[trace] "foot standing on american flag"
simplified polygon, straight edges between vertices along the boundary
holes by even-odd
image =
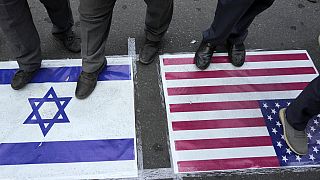
[[[228,55],[230,60],[233,65],[239,67],[243,65],[245,60],[245,47],[244,42],[248,34],[248,29],[250,25],[258,14],[259,14],[268,8],[273,4],[274,0],[218,0],[217,8],[215,14],[214,20],[212,24],[209,29],[203,32],[203,39],[197,51],[194,59],[196,66],[200,69],[204,70],[210,65],[212,56],[215,49],[217,45],[222,45],[227,41],[227,45]]]
[[[38,33],[34,24],[27,0],[0,0],[0,26],[10,43],[12,52],[18,62],[19,68],[12,80],[11,85],[13,89],[18,90],[22,88],[30,82],[35,74],[40,69],[42,60],[41,55],[40,39]],[[74,22],[69,0],[39,0],[45,7],[53,25],[52,32],[56,39],[62,43],[69,51],[77,53],[81,51],[80,43],[80,39],[76,37],[72,29]]]
[[[300,155],[304,155],[308,153],[308,138],[305,130],[309,120],[315,116],[320,114],[320,76],[316,77],[302,92],[287,108],[281,109],[279,114],[281,122],[282,122],[285,140],[288,145],[296,154]]]
[[[88,97],[93,91],[97,83],[97,79],[100,73],[106,65],[105,52],[105,46],[110,29],[113,11],[116,0],[80,0],[80,4],[79,8],[81,29],[82,47],[82,66],[83,70],[78,80],[75,94],[78,99],[83,99]],[[153,60],[158,50],[162,38],[166,32],[172,19],[173,9],[173,0],[145,0],[147,7],[147,11],[145,21],[145,43],[140,52],[139,61],[144,64],[150,64]]]

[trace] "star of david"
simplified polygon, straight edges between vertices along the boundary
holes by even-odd
[[[56,93],[52,87],[51,87],[47,93],[45,94],[43,98],[28,98],[30,104],[33,110],[23,124],[38,124],[44,136],[46,136],[55,123],[70,123],[70,122],[64,110],[72,98],[73,97],[66,97],[58,98]],[[49,103],[47,102],[51,102],[55,103],[58,109],[57,113],[55,114],[53,118],[42,118],[39,112],[40,109],[44,103]]]

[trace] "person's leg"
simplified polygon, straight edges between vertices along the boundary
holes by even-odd
[[[73,52],[80,52],[81,50],[80,43],[80,39],[76,37],[72,29],[74,22],[72,13],[69,0],[54,0],[56,1],[48,0],[40,0],[43,5],[44,5],[53,24],[52,33],[56,38],[62,41],[65,47],[69,50]]]
[[[112,17],[113,10],[116,0],[80,0],[80,6],[79,6],[81,33],[82,45],[82,69],[83,71],[79,77],[77,85],[76,93],[76,97],[80,99],[84,99],[90,95],[96,86],[97,80],[99,74],[103,69],[106,63],[105,54],[105,46],[106,42],[110,29]]]
[[[305,130],[309,120],[316,115],[320,114],[320,77],[313,80],[287,108],[280,111],[280,119],[283,125],[284,131],[285,139],[288,145],[292,150],[298,154],[304,155],[308,152],[308,148],[307,143],[308,142]]]
[[[256,0],[236,0],[238,1],[230,0],[218,0],[217,8],[215,14],[214,20],[210,27],[210,28],[203,32],[203,41],[205,42],[209,42],[216,46],[218,45],[222,45],[229,37],[232,32],[233,29],[238,23],[255,1]]]
[[[245,40],[248,34],[248,29],[251,24],[257,15],[269,8],[272,4],[273,4],[274,0],[255,0],[255,1],[241,18],[238,22],[233,28],[231,33],[228,38],[228,42],[232,44],[242,44]]]
[[[241,67],[244,63],[246,54],[244,42],[248,34],[248,29],[251,24],[257,15],[259,14],[268,8],[273,4],[274,0],[255,0],[255,1],[241,18],[235,26],[234,26],[232,31],[227,40],[227,46],[228,54],[230,61],[233,65],[237,67]]]
[[[39,36],[34,25],[28,4],[26,0],[0,0],[0,26],[9,42],[10,47],[13,53],[14,57],[17,61],[19,65],[19,69],[12,80],[11,85],[13,89],[17,90],[23,88],[32,78],[36,71],[40,68],[41,64],[41,54],[40,41]]]
[[[41,65],[41,56],[40,39],[33,22],[29,7],[26,0],[0,0],[0,26],[9,42],[10,47],[12,50],[13,54],[17,60],[19,65],[19,69],[21,70],[30,72],[39,69]]]
[[[313,80],[289,106],[286,111],[286,116],[288,121],[291,126],[297,130],[301,131],[305,130],[309,120],[314,116],[320,114],[320,77],[318,77]]]
[[[145,36],[146,38],[145,43],[139,54],[140,54],[139,59],[141,63],[145,64],[149,64],[153,61],[155,56],[158,51],[160,44],[160,42],[162,38],[168,29],[171,21],[172,20],[173,10],[173,0],[145,0],[146,5],[147,3],[147,8],[145,22]]]
[[[241,18],[246,12],[254,2],[256,0],[218,0],[217,8],[215,14],[214,20],[209,29],[203,32],[203,39],[195,55],[194,61],[196,65],[199,69],[206,69],[210,64],[212,55],[216,46],[221,45],[227,40],[231,33],[235,25],[239,22]]]

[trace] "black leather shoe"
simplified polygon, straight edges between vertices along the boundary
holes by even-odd
[[[81,42],[80,38],[76,36],[76,35],[72,29],[71,27],[70,29],[65,32],[56,34],[53,34],[56,38],[62,42],[65,48],[72,52],[77,53],[79,53],[81,50]]]
[[[83,71],[81,73],[77,82],[77,85],[75,93],[76,98],[80,99],[84,99],[88,97],[94,90],[96,86],[99,75],[103,70],[105,67],[107,63],[107,61],[105,61],[103,65],[96,71],[92,73],[87,73]]]
[[[228,56],[229,56],[230,61],[233,65],[237,67],[241,67],[244,64],[246,55],[245,46],[243,43],[238,45],[234,45],[229,43],[227,43]]]
[[[139,59],[140,63],[147,65],[152,63],[154,60],[156,55],[159,50],[160,42],[150,41],[151,40],[146,40],[144,45],[140,50],[139,55]]]
[[[194,60],[195,63],[198,68],[202,70],[206,69],[210,65],[213,53],[215,48],[211,43],[201,42],[201,43],[195,55]]]
[[[30,72],[26,72],[22,70],[18,70],[14,76],[11,82],[11,86],[14,90],[18,90],[23,88],[24,87],[31,81],[33,77],[36,73],[39,70],[37,70]]]

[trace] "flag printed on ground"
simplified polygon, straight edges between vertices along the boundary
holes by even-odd
[[[168,55],[161,56],[161,71],[165,97],[171,149],[174,171],[178,173],[204,172],[222,170],[235,170],[253,168],[273,168],[283,166],[289,166],[318,165],[320,161],[319,152],[319,139],[315,133],[319,129],[318,125],[319,119],[315,118],[308,127],[309,137],[309,154],[305,156],[297,156],[289,150],[281,137],[281,124],[279,124],[278,114],[279,108],[284,107],[301,92],[308,83],[319,75],[306,51],[299,50],[297,51],[271,51],[247,52],[246,63],[240,68],[234,67],[229,62],[226,54],[215,54],[212,62],[208,69],[201,71],[193,64],[194,54]]]
[[[108,58],[108,65],[101,74],[94,93],[87,99],[79,100],[74,97],[77,79],[81,71],[81,60],[60,60],[44,61],[42,69],[27,87],[18,91],[11,90],[10,82],[17,68],[16,62],[6,62],[0,63],[0,108],[0,179],[18,179],[22,177],[30,179],[47,178],[57,179],[62,178],[83,179],[128,178],[138,176],[137,168],[134,109],[134,92],[132,74],[132,59],[128,57],[121,57],[117,58]]]

